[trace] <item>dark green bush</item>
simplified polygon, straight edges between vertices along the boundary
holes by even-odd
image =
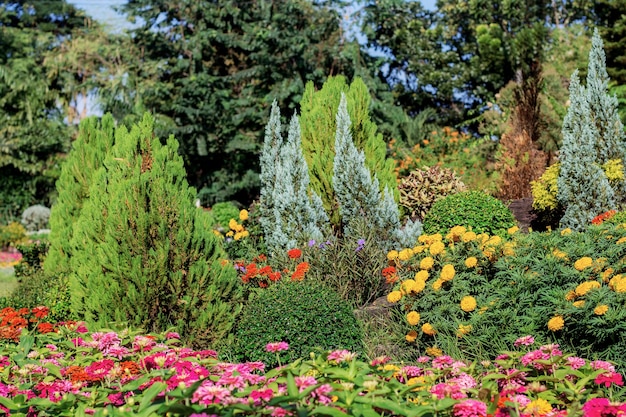
[[[504,236],[508,229],[516,225],[516,221],[511,211],[499,200],[494,197],[480,191],[468,191],[449,195],[434,203],[431,209],[426,215],[423,223],[424,233],[430,234],[439,233],[445,235],[453,226],[464,226],[476,233],[494,234]]]
[[[285,363],[303,357],[308,357],[311,352],[320,349],[347,349],[354,352],[360,352],[363,348],[362,340],[363,336],[361,327],[348,303],[342,300],[332,289],[306,281],[296,282],[284,281],[262,290],[244,306],[240,321],[237,325],[234,352],[239,360],[262,361],[270,367],[277,365],[276,354],[266,352],[265,347],[267,343],[284,341],[290,345],[289,350],[281,353],[281,362]]]
[[[229,221],[232,219],[239,220],[239,215],[240,211],[234,203],[228,202],[221,202],[213,205],[209,213],[214,222],[214,226],[219,226],[227,231],[229,227]]]

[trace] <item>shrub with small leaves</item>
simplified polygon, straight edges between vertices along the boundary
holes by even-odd
[[[505,236],[508,229],[516,225],[516,221],[511,211],[498,199],[480,191],[467,191],[449,195],[442,199],[435,202],[424,218],[424,232],[430,234],[438,233],[445,234],[454,226],[466,226],[476,233],[485,233]]]
[[[414,170],[407,176],[402,178],[398,187],[400,192],[400,200],[399,204],[406,210],[405,213],[412,217],[422,220],[435,202],[448,195],[468,190],[465,185],[452,169],[443,168],[439,165],[435,165],[429,168],[419,169]]]
[[[283,341],[288,343],[289,349],[280,356],[285,362],[307,357],[313,351],[331,349],[346,349],[356,352],[362,351],[362,330],[349,304],[344,301],[330,288],[305,281],[283,281],[262,290],[244,307],[237,325],[234,352],[240,360],[255,361],[262,361],[270,367],[277,365],[275,354],[265,350],[267,343]]]
[[[50,209],[42,205],[35,205],[29,207],[23,212],[21,222],[25,227],[28,232],[33,232],[44,229],[47,229],[51,211]]]
[[[230,202],[220,202],[215,204],[214,204],[209,212],[211,217],[213,220],[216,227],[229,231],[229,223],[231,219],[239,219],[240,210],[236,205]]]
[[[26,230],[22,224],[16,222],[12,222],[7,225],[0,226],[0,249],[18,245],[27,241]]]

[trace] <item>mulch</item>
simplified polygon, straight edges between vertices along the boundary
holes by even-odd
[[[533,200],[532,197],[529,197],[511,201],[508,206],[517,221],[519,229],[523,232],[527,232],[530,227],[534,225],[534,223],[537,218],[536,214],[533,212],[532,207]]]

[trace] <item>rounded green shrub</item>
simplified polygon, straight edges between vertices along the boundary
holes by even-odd
[[[504,236],[509,228],[517,224],[512,212],[499,200],[481,191],[467,191],[450,195],[434,203],[430,211],[426,214],[423,224],[424,232],[428,234],[440,233],[444,235],[454,226],[463,226],[469,228],[476,233],[486,233]]]
[[[261,291],[244,306],[237,325],[234,351],[239,360],[262,361],[271,367],[277,365],[276,353],[266,352],[265,348],[268,343],[285,341],[289,344],[289,350],[280,353],[282,363],[309,356],[310,352],[318,350],[346,349],[355,352],[362,352],[362,330],[349,304],[341,299],[337,293],[327,287],[307,281],[295,282],[285,281]]]
[[[219,226],[225,229],[228,229],[229,221],[232,219],[239,220],[239,208],[230,202],[221,202],[213,205],[209,212],[214,222],[214,226]]]
[[[18,245],[18,244],[25,243],[27,240],[26,230],[22,224],[16,222],[12,222],[4,226],[0,226],[0,249]]]

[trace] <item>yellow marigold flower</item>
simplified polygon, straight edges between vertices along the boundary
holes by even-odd
[[[426,353],[428,356],[435,357],[440,356],[443,354],[442,350],[435,346],[430,347],[426,348]]]
[[[472,296],[465,296],[461,299],[460,304],[460,306],[462,310],[466,312],[470,312],[476,309],[477,304],[476,299]]]
[[[429,272],[426,270],[421,270],[416,273],[415,278],[414,278],[416,282],[419,281],[423,281],[425,282],[429,277]]]
[[[245,230],[244,231],[240,233],[242,233],[242,238],[248,237],[249,235],[249,231]]]
[[[594,314],[599,315],[603,315],[608,311],[609,307],[606,305],[597,305],[594,310]]]
[[[402,296],[402,293],[399,291],[391,291],[387,296],[387,301],[391,303],[395,303],[401,300]]]
[[[455,226],[450,229],[450,234],[457,236],[461,236],[467,231],[466,227],[462,226]]]
[[[606,270],[602,272],[602,279],[605,283],[608,282],[613,273],[614,273],[614,269],[612,268],[607,268]]]
[[[533,401],[532,401],[524,408],[524,412],[535,417],[545,416],[553,412],[552,407],[548,401],[542,398],[539,398]]]
[[[467,334],[471,331],[472,327],[471,325],[467,325],[459,324],[459,327],[457,331],[457,337],[461,337]]]
[[[468,268],[472,268],[476,266],[477,264],[477,258],[475,257],[470,257],[465,260],[465,266]]]
[[[566,258],[567,256],[567,254],[565,252],[558,249],[554,249],[552,253],[555,257],[562,259]]]
[[[236,224],[234,228],[232,229],[236,232],[243,232],[244,228],[243,225],[239,224]]]
[[[426,284],[424,280],[415,280],[411,290],[412,295],[413,294],[417,294],[424,290]]]
[[[616,292],[621,293],[626,292],[626,281],[621,274],[616,274],[609,282],[609,287]]]
[[[420,269],[424,270],[428,270],[432,268],[434,265],[434,259],[431,257],[424,257],[420,262]]]
[[[501,244],[502,242],[502,238],[501,240],[500,236],[495,235],[491,237],[485,242],[485,245],[490,246],[497,246]]]
[[[562,236],[566,236],[571,234],[572,232],[573,231],[569,228],[567,228],[563,229],[560,233]]]
[[[432,287],[435,291],[439,291],[441,289],[443,282],[441,279],[438,279],[434,281]]]
[[[429,249],[430,254],[434,256],[445,252],[445,246],[441,241],[437,241],[432,244]]]
[[[404,280],[401,284],[401,291],[402,289],[405,293],[409,293],[412,292],[414,287],[416,283],[413,279],[406,279],[408,280]]]
[[[239,240],[242,238],[242,232],[238,232],[234,234],[234,240],[238,241]]]
[[[495,256],[495,249],[491,247],[487,248],[488,249],[483,250],[483,255],[489,259],[489,260],[493,261]]]
[[[576,295],[581,296],[583,296],[593,289],[600,288],[601,286],[600,282],[594,281],[587,281],[578,285],[575,290]]]
[[[519,231],[519,227],[518,226],[514,226],[506,230],[509,235],[512,235]]]
[[[461,241],[466,243],[472,241],[476,239],[477,237],[476,233],[475,233],[471,231],[466,231],[461,237]]]
[[[405,337],[406,341],[410,343],[414,342],[415,341],[417,337],[417,333],[415,330],[411,330]]]
[[[406,385],[408,386],[419,385],[424,385],[425,383],[425,378],[422,376],[418,377],[414,377],[410,378],[406,381]],[[413,391],[419,391],[423,390],[423,387],[417,387],[412,390]]]
[[[232,237],[234,234],[235,233],[232,230],[228,231],[225,235],[228,237]]]
[[[441,280],[445,282],[449,281],[453,279],[455,275],[455,269],[453,265],[451,264],[445,264],[441,270],[440,279]]]
[[[570,290],[566,295],[565,297],[566,301],[570,301],[574,300],[577,296],[576,292],[572,290]]]
[[[515,245],[511,242],[508,242],[503,245],[503,254],[506,256],[512,256],[515,254],[514,249],[513,249]]]
[[[576,268],[578,271],[582,271],[587,268],[591,266],[592,266],[593,262],[592,258],[588,257],[583,257],[579,259],[574,263],[575,270]]]
[[[578,308],[582,308],[585,304],[585,300],[579,300],[572,303],[574,307]]]
[[[548,321],[547,326],[549,330],[555,332],[563,329],[564,325],[564,320],[562,316],[558,315],[553,317]]]
[[[489,240],[489,235],[485,233],[480,233],[482,234],[477,235],[477,239],[480,240],[481,243],[484,244]]]
[[[421,245],[419,246],[415,246],[413,249],[414,254],[422,253],[427,247],[428,246]]]
[[[411,326],[416,326],[419,322],[421,318],[420,314],[418,312],[414,311],[410,311],[407,315],[406,317],[408,322]]]
[[[229,223],[229,227],[231,230],[235,230],[238,225],[237,221],[234,219],[230,219]]]
[[[249,216],[249,212],[245,209],[242,209],[239,214],[239,217],[240,221],[244,221],[248,220]]]
[[[422,332],[428,335],[433,336],[437,333],[433,326],[429,323],[424,323],[422,326]]]
[[[408,249],[403,249],[398,253],[398,257],[397,258],[401,261],[405,261],[409,259],[413,256],[413,254],[412,250]]]
[[[223,237],[223,235],[217,230],[213,230],[213,232],[216,236]]]
[[[399,255],[399,252],[396,250],[390,250],[387,255],[387,259],[391,261],[398,259]]]
[[[626,237],[623,237],[619,239],[616,242],[616,244],[621,244],[625,242],[626,242]]]

